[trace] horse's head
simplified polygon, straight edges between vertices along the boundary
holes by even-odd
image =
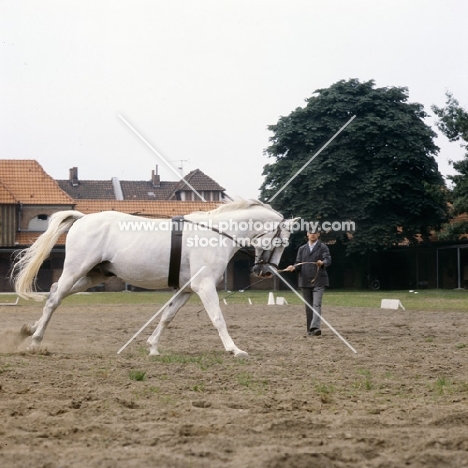
[[[277,268],[285,247],[289,244],[289,238],[295,222],[298,218],[295,219],[283,220],[279,223],[276,229],[259,234],[251,243],[255,248],[255,263],[252,271],[256,276],[268,278],[272,277]]]

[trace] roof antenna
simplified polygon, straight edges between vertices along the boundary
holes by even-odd
[[[189,161],[190,160],[185,160],[182,159],[178,160],[173,160],[168,162],[179,162],[180,164],[181,165],[176,168],[180,171],[181,177],[184,177],[184,163]]]

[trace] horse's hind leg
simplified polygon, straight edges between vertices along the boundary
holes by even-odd
[[[56,286],[51,288],[51,292],[45,304],[41,318],[31,327],[30,331],[32,331],[32,341],[27,350],[32,350],[38,348],[43,338],[44,333],[53,313],[60,304],[62,300],[66,295],[66,292],[73,286],[73,282],[61,281],[64,277],[63,274]]]
[[[46,300],[46,305],[43,310],[43,313],[40,319],[33,324],[25,324],[22,328],[20,334],[25,338],[29,337],[35,333],[41,322],[44,318],[45,311],[50,298],[56,294],[58,283],[53,283],[50,290],[47,301]],[[29,348],[32,349],[38,344],[34,345],[32,342]],[[47,321],[47,323],[50,319],[50,316]]]
[[[40,344],[48,324],[54,312],[64,298],[72,294],[83,291],[91,287],[104,281],[108,278],[103,275],[93,273],[75,280],[73,277],[69,277],[64,273],[57,283],[54,283],[51,287],[49,295],[43,310],[42,316],[37,322],[32,325],[24,325],[20,333],[25,337],[32,335],[32,341],[28,349],[33,350],[37,348]]]
[[[159,355],[158,347],[160,338],[162,333],[167,327],[175,316],[178,311],[188,300],[193,293],[189,292],[179,294],[167,307],[163,312],[162,316],[158,325],[152,335],[148,338],[147,342],[150,346],[150,350],[149,355]]]

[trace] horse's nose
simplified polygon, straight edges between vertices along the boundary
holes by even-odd
[[[252,269],[252,271],[255,275],[260,277],[262,272],[262,265],[256,264]]]
[[[257,264],[252,268],[252,272],[257,276],[259,277],[270,278],[273,276],[272,272],[269,266],[261,264]]]

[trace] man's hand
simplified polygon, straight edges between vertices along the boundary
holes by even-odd
[[[296,271],[295,270],[295,269],[294,265],[290,265],[283,270],[290,272]]]
[[[317,266],[317,267],[321,268],[324,264],[325,263],[321,260],[319,260],[316,262]]]

